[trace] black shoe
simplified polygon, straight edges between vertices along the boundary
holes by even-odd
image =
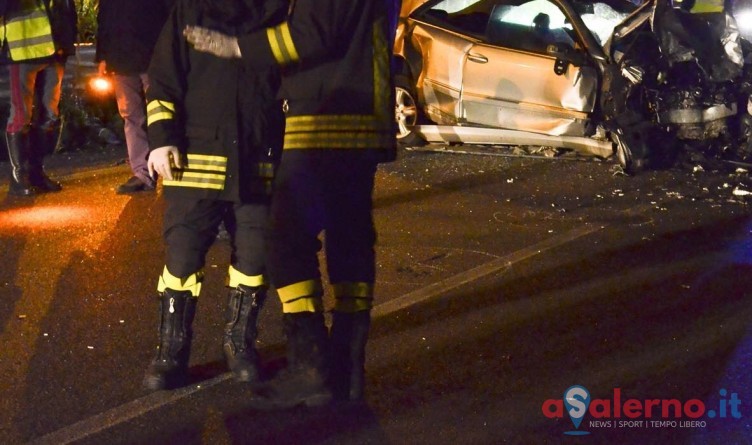
[[[30,173],[30,179],[32,183],[39,191],[44,192],[58,192],[62,190],[62,186],[59,182],[52,179],[40,168],[35,172]]]
[[[145,191],[154,191],[156,187],[152,184],[148,184],[143,182],[139,177],[133,176],[124,183],[117,187],[116,192],[118,194],[127,194]]]

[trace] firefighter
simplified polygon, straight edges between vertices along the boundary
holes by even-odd
[[[275,185],[270,221],[269,268],[272,285],[276,288],[283,307],[283,323],[287,339],[288,367],[260,388],[251,402],[256,409],[283,409],[298,405],[314,406],[327,403],[332,399],[355,401],[363,399],[365,351],[370,325],[374,294],[376,233],[372,213],[372,193],[378,163],[393,160],[396,148],[391,51],[399,2],[391,0],[298,0],[293,3],[288,19],[279,25],[235,38],[203,28],[188,27],[185,35],[195,48],[225,58],[241,58],[245,64],[259,70],[274,66],[283,67],[281,95],[286,101],[286,123],[283,154]],[[322,301],[323,287],[317,255],[322,246],[318,238],[322,231],[328,275],[335,299],[330,333],[326,328]]]
[[[192,323],[202,284],[205,255],[217,235],[219,223],[223,221],[231,237],[232,251],[228,273],[229,296],[223,339],[223,348],[228,366],[238,381],[253,382],[258,378],[258,357],[255,348],[256,322],[268,288],[264,257],[264,230],[267,222],[271,181],[281,150],[284,120],[281,102],[274,97],[280,80],[275,68],[248,72],[240,61],[219,59],[193,50],[187,44],[181,32],[186,25],[201,25],[232,35],[247,33],[282,20],[287,12],[287,2],[276,0],[178,0],[157,42],[148,71],[150,85],[147,91],[147,120],[150,151],[148,166],[151,177],[161,176],[166,204],[163,235],[166,246],[166,263],[158,282],[160,321],[157,351],[146,372],[144,386],[150,390],[175,388],[185,382],[192,338]]]
[[[11,170],[9,194],[17,196],[32,196],[42,192],[56,192],[62,189],[62,185],[48,177],[43,168],[44,156],[53,151],[58,138],[60,128],[59,105],[65,64],[67,57],[75,53],[75,44],[77,37],[77,17],[73,0],[31,0],[11,1],[1,0],[0,5],[2,28],[2,59],[8,66],[10,85],[10,112],[6,127],[6,140]]]

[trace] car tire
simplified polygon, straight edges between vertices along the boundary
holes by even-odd
[[[395,75],[395,117],[397,124],[397,142],[401,147],[420,146],[425,145],[426,141],[413,131],[412,127],[421,123],[425,120],[422,113],[419,108],[416,98],[415,90],[408,76],[403,74]]]

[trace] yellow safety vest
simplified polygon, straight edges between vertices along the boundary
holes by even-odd
[[[55,52],[55,48],[49,16],[43,4],[35,2],[35,5],[30,8],[24,8],[18,13],[8,17],[3,27],[3,33],[7,42],[11,61],[21,61],[52,56]]]
[[[693,7],[690,12],[693,13],[718,13],[724,11],[724,4],[723,0],[698,0]]]

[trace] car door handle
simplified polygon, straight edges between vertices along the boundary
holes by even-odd
[[[479,54],[468,53],[468,56],[467,56],[469,60],[478,63],[486,63],[488,62],[488,58],[483,55]]]

